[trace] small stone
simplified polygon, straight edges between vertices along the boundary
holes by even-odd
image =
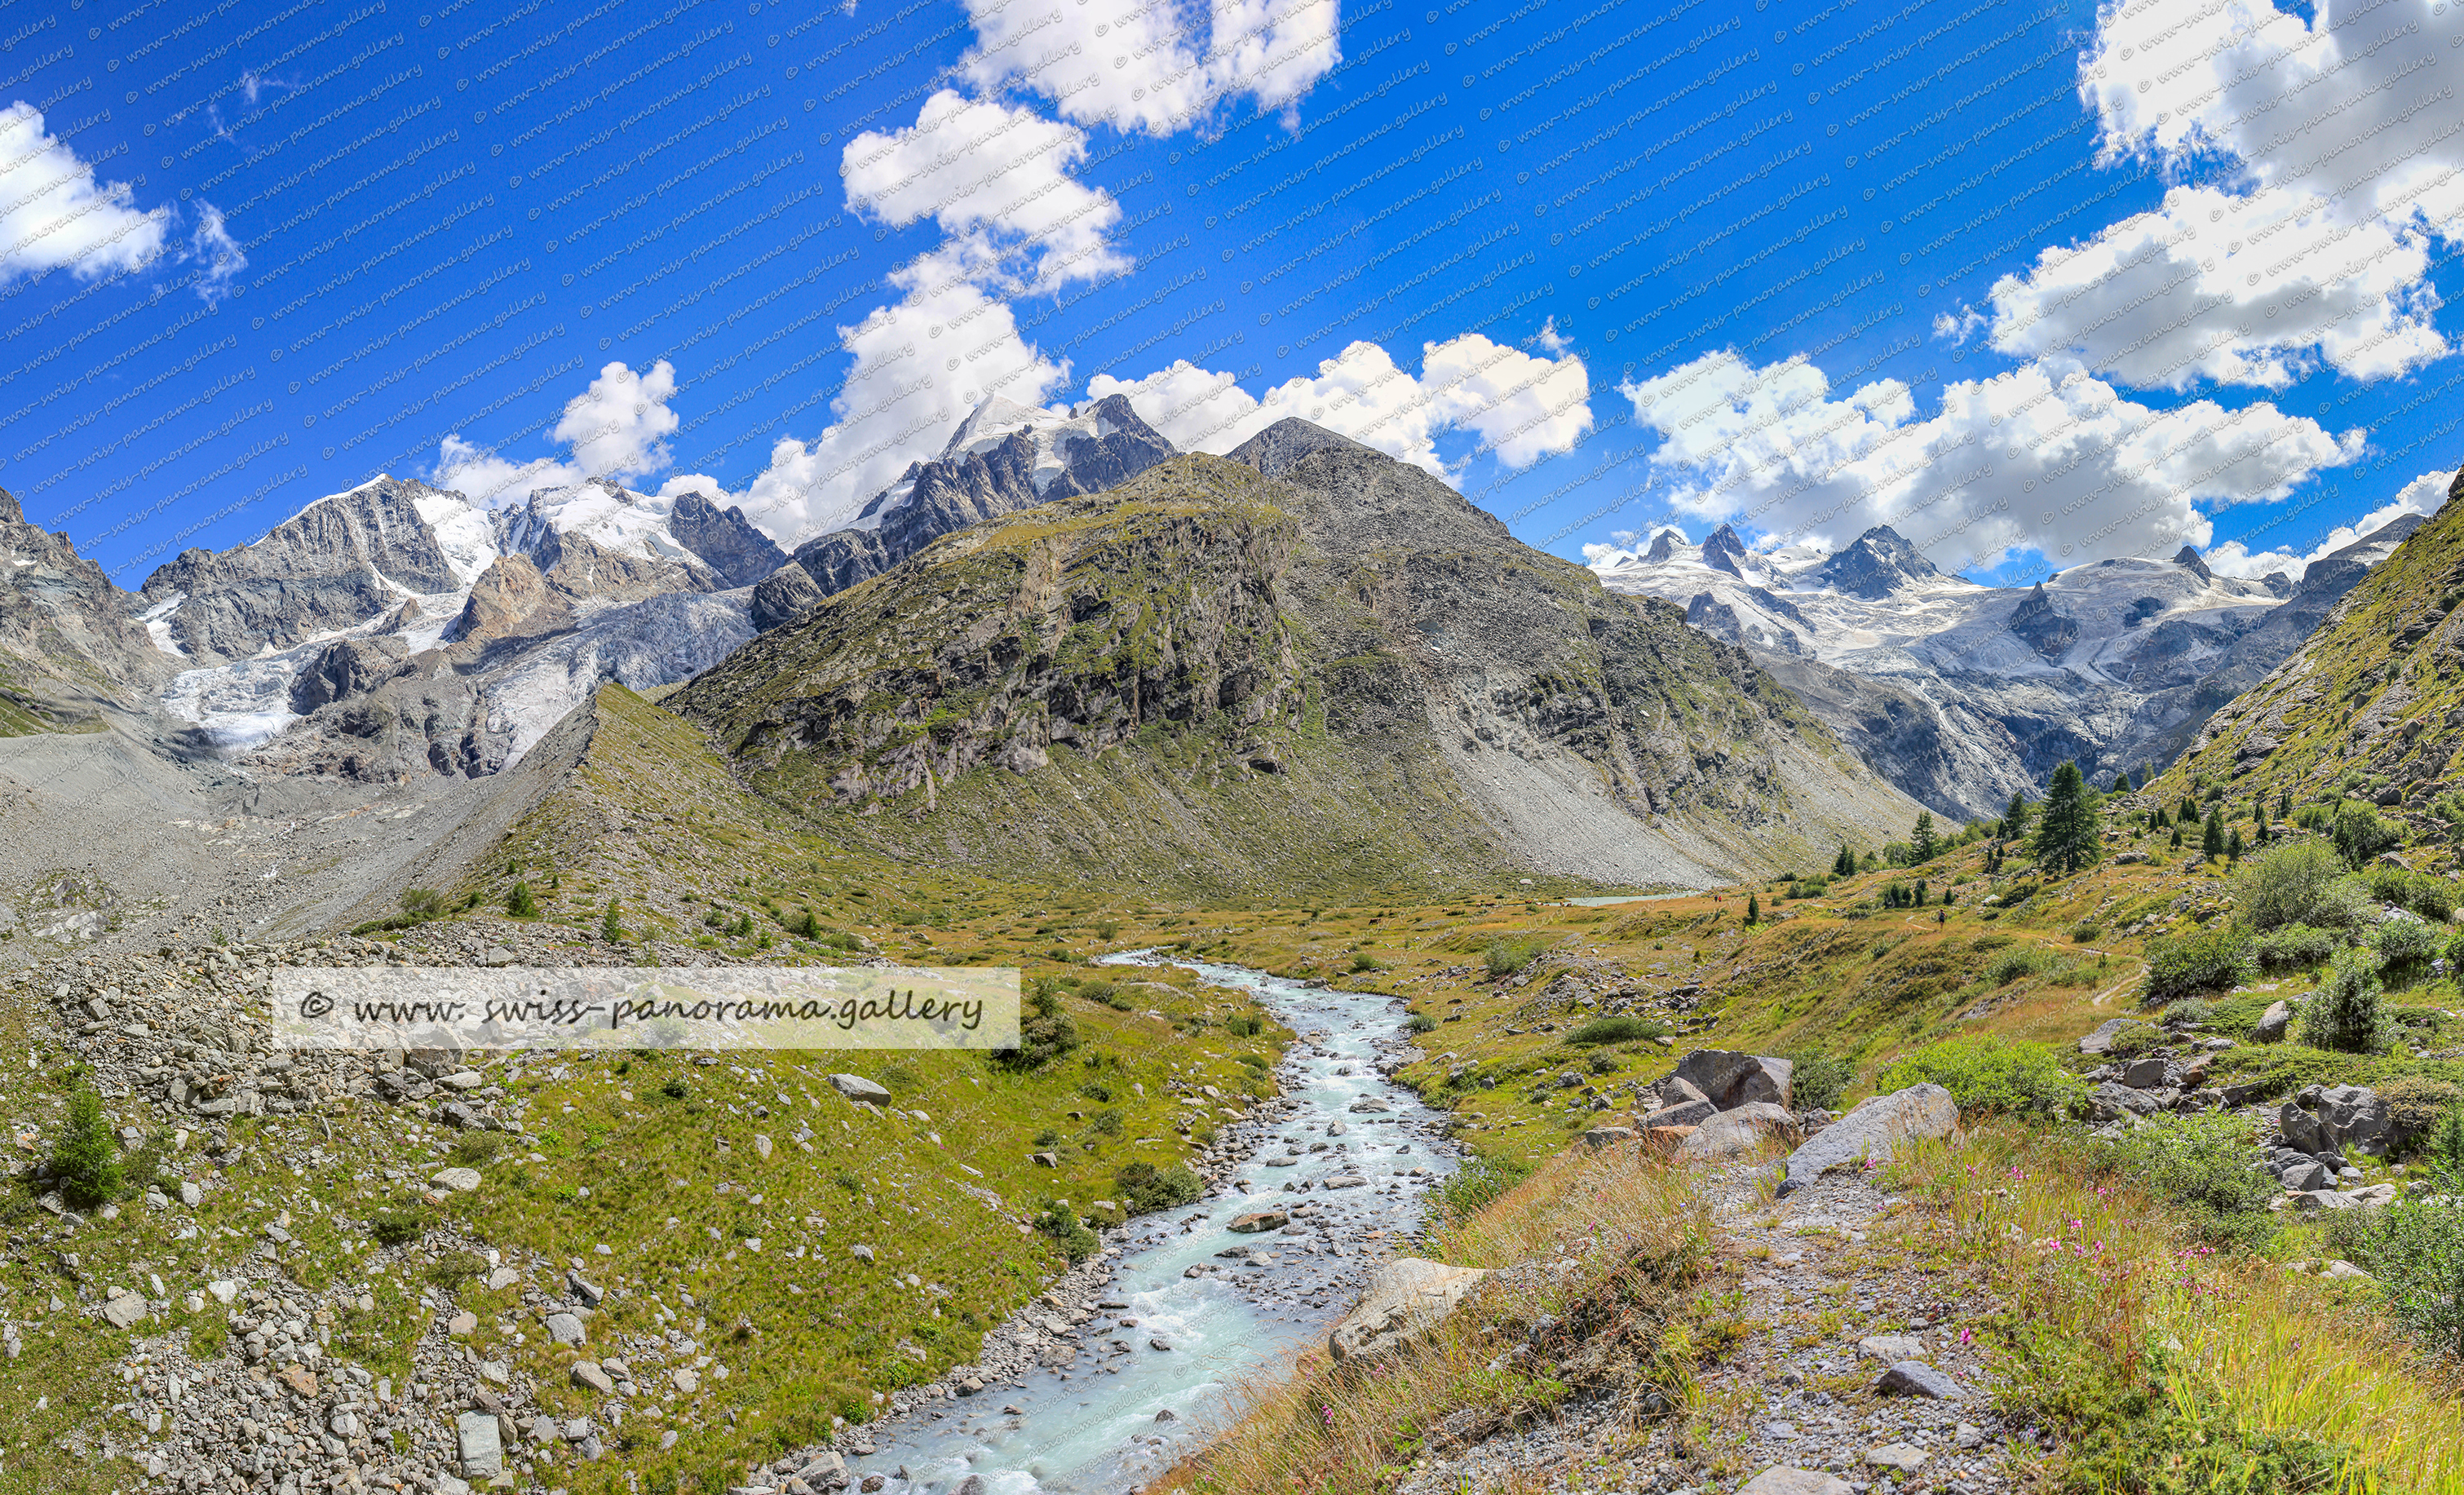
[[[1227,1228],[1235,1233],[1250,1234],[1280,1229],[1288,1222],[1288,1212],[1280,1208],[1240,1213],[1229,1223]]]
[[[1170,1408],[1158,1409],[1154,1420],[1157,1422],[1169,1422],[1177,1420],[1177,1416]]]
[[[545,1327],[552,1340],[561,1344],[580,1344],[585,1342],[586,1334],[581,1319],[573,1313],[561,1312],[547,1315]]]
[[[514,1267],[501,1265],[493,1269],[485,1278],[485,1286],[492,1291],[501,1290],[511,1286],[519,1280],[519,1274]]]
[[[671,1379],[676,1391],[683,1395],[693,1395],[699,1390],[699,1377],[696,1372],[689,1368],[678,1368],[671,1373]]]
[[[1926,1462],[1930,1456],[1926,1451],[1903,1442],[1895,1442],[1869,1450],[1863,1457],[1866,1462],[1881,1467],[1889,1468],[1904,1473],[1913,1471]]]
[[[1903,1360],[1923,1360],[1928,1358],[1928,1352],[1921,1340],[1912,1336],[1880,1335],[1859,1340],[1859,1355],[1887,1365]]]
[[[755,1148],[759,1157],[765,1160],[771,1157],[774,1148],[773,1140],[765,1134],[757,1133],[754,1138]]]
[[[1853,1495],[1853,1487],[1845,1482],[1823,1472],[1782,1466],[1775,1466],[1761,1472],[1738,1490],[1737,1495]]]
[[[570,1374],[575,1384],[602,1396],[612,1395],[615,1383],[600,1365],[587,1360],[576,1362],[571,1368]]]
[[[1169,1340],[1157,1335],[1150,1340],[1151,1349],[1159,1352],[1170,1352],[1174,1350],[1174,1346]]]
[[[464,1479],[485,1479],[502,1473],[502,1441],[496,1417],[483,1413],[466,1412],[456,1417],[457,1446]]]
[[[184,1180],[179,1186],[179,1198],[184,1206],[194,1207],[201,1203],[203,1197],[203,1190],[196,1182]]]
[[[440,1086],[457,1091],[467,1091],[476,1088],[485,1083],[484,1077],[476,1071],[466,1069],[439,1077],[435,1083]]]
[[[319,1388],[318,1378],[302,1367],[293,1366],[284,1369],[278,1377],[301,1397],[313,1398],[319,1395]]]
[[[103,1311],[107,1321],[117,1328],[128,1329],[147,1317],[149,1311],[146,1300],[141,1296],[123,1293],[113,1297],[105,1304]]]
[[[239,1290],[239,1285],[233,1280],[218,1280],[208,1284],[208,1292],[220,1304],[228,1306],[233,1302]]]
[[[828,1083],[843,1096],[852,1101],[868,1104],[886,1106],[891,1098],[890,1091],[878,1084],[859,1076],[842,1073],[827,1076]]]
[[[481,1175],[474,1169],[464,1167],[449,1167],[432,1176],[429,1181],[437,1186],[464,1193],[476,1191],[481,1185]]]
[[[447,1331],[451,1337],[466,1337],[475,1332],[479,1323],[475,1313],[466,1310],[453,1314],[447,1324]]]
[[[869,1246],[859,1243],[850,1247],[850,1255],[858,1260],[869,1263],[875,1261],[875,1254]]]

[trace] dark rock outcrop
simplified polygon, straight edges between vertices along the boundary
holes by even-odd
[[[2039,582],[2015,607],[2008,625],[2009,630],[2049,662],[2058,661],[2078,636],[2079,627],[2076,621],[2058,611]]]
[[[382,637],[341,639],[329,645],[294,678],[289,696],[291,711],[305,716],[331,703],[364,694],[407,671],[409,649],[400,638]]]
[[[176,663],[157,651],[133,614],[131,601],[92,560],[80,556],[65,535],[48,533],[25,521],[17,499],[0,489],[0,736],[54,730],[92,720],[99,706],[129,704],[166,675]]]
[[[728,588],[755,584],[788,561],[787,554],[745,518],[739,507],[719,508],[702,494],[693,491],[676,496],[669,520],[670,533],[709,565]]]
[[[753,625],[762,632],[798,621],[821,604],[825,594],[803,566],[789,561],[754,585],[750,604]]]

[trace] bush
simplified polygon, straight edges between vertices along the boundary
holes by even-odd
[[[1439,1020],[1429,1014],[1422,1012],[1415,1012],[1408,1015],[1403,1024],[1406,1031],[1413,1034],[1419,1034],[1430,1031],[1439,1025]]]
[[[2096,939],[2101,932],[2101,926],[2093,922],[2081,922],[2074,927],[2070,933],[2071,939],[2076,943],[2089,943]]]
[[[1032,1071],[1076,1048],[1080,1040],[1073,1022],[1061,1008],[1058,993],[1049,987],[1039,987],[1027,1000],[1033,1015],[1023,1019],[1021,1025],[1021,1042],[1018,1047],[994,1051],[990,1059],[998,1066],[1017,1072]]]
[[[2352,868],[2363,868],[2382,853],[2404,844],[2402,826],[2382,818],[2372,806],[2348,800],[2336,807],[2330,836],[2336,850]]]
[[[1487,946],[1484,956],[1486,972],[1491,978],[1503,978],[1519,973],[1530,965],[1538,954],[1537,946],[1529,942],[1514,942],[1501,939],[1493,941]]]
[[[506,904],[508,914],[513,917],[521,918],[536,917],[539,912],[535,898],[526,881],[516,881],[507,896]]]
[[[425,1221],[413,1211],[386,1211],[376,1216],[371,1223],[371,1235],[379,1245],[388,1247],[407,1244],[421,1238],[425,1231]]]
[[[2316,841],[2302,841],[2281,846],[2246,861],[2230,880],[2233,899],[2241,914],[2255,930],[2265,932],[2290,925],[2332,926],[2345,922],[2332,915],[2328,890],[2343,873],[2343,864],[2325,845]]]
[[[2446,941],[2438,930],[2419,919],[2409,917],[2390,917],[2373,928],[2365,938],[2368,948],[2379,955],[2391,974],[2411,975],[2439,956]]]
[[[2255,945],[2262,965],[2273,968],[2310,968],[2325,963],[2343,943],[2343,936],[2336,931],[2317,928],[2300,922],[2282,926],[2259,936]]]
[[[2167,1004],[2160,1015],[2161,1023],[2169,1027],[2186,1027],[2203,1025],[2213,1020],[2215,1009],[2211,1002],[2198,999],[2182,999]]]
[[[1784,1056],[1792,1063],[1792,1105],[1798,1110],[1832,1110],[1856,1080],[1857,1066],[1853,1060],[1815,1050],[1800,1050]]]
[[[2384,1292],[2386,1310],[2409,1332],[2437,1352],[2452,1356],[2464,1355],[2464,1207],[2409,1200],[2379,1209],[2334,1212],[2327,1220],[2327,1249],[2376,1276]]]
[[[1224,1021],[1224,1028],[1228,1034],[1243,1037],[1255,1037],[1263,1031],[1263,1022],[1255,1017],[1237,1016]]]
[[[687,1093],[687,1084],[680,1075],[667,1079],[660,1088],[662,1093],[671,1099],[682,1100]]]
[[[2085,1110],[2086,1086],[2061,1067],[2052,1047],[1983,1035],[1945,1040],[1914,1050],[1884,1069],[1876,1086],[1883,1094],[1926,1081],[1948,1088],[1963,1114],[2069,1115]]]
[[[1096,1236],[1085,1226],[1071,1210],[1057,1202],[1048,1202],[1033,1221],[1034,1228],[1053,1240],[1070,1262],[1074,1264],[1085,1261],[1099,1249],[1100,1243]]]
[[[68,1203],[82,1210],[97,1207],[120,1197],[125,1186],[118,1138],[105,1116],[99,1093],[91,1087],[82,1087],[72,1095],[63,1131],[55,1142],[48,1157],[49,1170]]]
[[[2407,1074],[2377,1087],[2377,1093],[2387,1109],[2389,1129],[2397,1145],[2431,1134],[2445,1118],[2464,1102],[2464,1088],[2428,1075]]]
[[[1177,1207],[1196,1201],[1205,1194],[1204,1182],[1184,1163],[1159,1169],[1150,1162],[1138,1161],[1125,1165],[1115,1173],[1115,1182],[1126,1208],[1134,1213]]]
[[[2448,879],[2399,867],[2374,867],[2357,875],[2374,902],[2403,908],[2435,923],[2447,923],[2456,907],[2456,885]]]
[[[1646,1040],[1661,1036],[1666,1030],[1662,1024],[1631,1015],[1616,1015],[1596,1018],[1578,1026],[1566,1035],[1564,1042],[1570,1044],[1584,1046]]]
[[[2275,1233],[2276,1221],[2266,1206],[2282,1192],[2275,1179],[2251,1167],[2256,1145],[2255,1132],[2248,1118],[2230,1113],[2159,1114],[2104,1145],[2108,1161],[2189,1214],[2201,1238],[2219,1243],[2259,1246]]]
[[[2379,958],[2373,952],[2349,949],[2337,953],[2330,975],[2300,1011],[2301,1041],[2315,1047],[2359,1053],[2384,1053],[2393,1042],[2393,1022],[2384,999],[2384,989],[2378,974]]]
[[[2130,1059],[2140,1057],[2167,1044],[2169,1038],[2161,1027],[2141,1022],[2130,1023],[2117,1030],[2110,1038],[2108,1051],[2112,1058]]]
[[[1370,973],[1383,969],[1383,965],[1375,956],[1365,951],[1355,951],[1351,957],[1351,969],[1355,973]]]
[[[439,916],[448,912],[448,903],[444,894],[436,889],[406,888],[398,896],[399,905],[407,917],[423,920]]]
[[[2229,988],[2255,977],[2257,966],[2255,944],[2248,935],[2227,929],[2175,936],[2158,936],[2148,941],[2146,956],[2149,967],[2144,1000],[2147,1005],[2160,1005],[2200,992]]]
[[[2009,949],[1994,956],[1984,968],[1984,976],[1991,985],[2001,986],[2045,970],[2051,959],[2039,947],[2028,946]]]

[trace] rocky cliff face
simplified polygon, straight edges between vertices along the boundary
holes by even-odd
[[[746,519],[740,508],[720,508],[697,492],[676,495],[668,519],[670,532],[708,565],[725,588],[753,585],[787,562],[788,555]]]
[[[448,500],[460,507],[459,498],[417,482],[385,478],[317,501],[252,544],[221,553],[188,549],[148,577],[141,592],[147,605],[163,609],[166,641],[199,663],[245,659],[267,648],[285,649],[318,634],[351,628],[400,606],[406,593],[448,593],[468,583],[421,512],[422,500]]]
[[[2464,594],[2464,476],[2460,473],[2440,512],[2415,526],[2388,556],[2335,598],[2305,641],[2201,725],[2179,766],[2188,782],[2222,783],[2235,801],[2290,794],[2297,804],[2345,786],[2417,820],[2431,801],[2464,784],[2464,625],[2453,617]],[[2321,594],[2347,580],[2350,563],[2330,569],[2321,580]]]
[[[1178,456],[1098,498],[1067,499],[943,539],[887,574],[758,639],[666,703],[706,728],[764,791],[831,822],[982,865],[1265,890],[1456,880],[1518,867],[1636,882],[1702,883],[1828,856],[1838,836],[1900,835],[1914,812],[1742,654],[1685,629],[1674,608],[1611,597],[1580,569],[1540,555],[1427,474],[1307,424],[1288,420],[1226,459]]]
[[[994,396],[964,421],[937,459],[913,466],[898,483],[868,502],[855,524],[799,545],[795,558],[827,595],[882,573],[945,534],[1042,502],[1090,494],[1117,485],[1174,454],[1175,448],[1138,417],[1124,396],[1112,395],[1063,419]]]
[[[103,705],[128,705],[168,672],[131,606],[131,601],[93,561],[79,556],[68,539],[27,523],[13,495],[0,489],[0,736],[56,730],[90,721]]]

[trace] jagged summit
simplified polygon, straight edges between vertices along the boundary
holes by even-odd
[[[1878,526],[1863,533],[1858,539],[1825,562],[1816,573],[1820,580],[1841,591],[1869,600],[1880,600],[1914,583],[1938,579],[1943,575],[1916,547],[1888,526]]]
[[[2186,544],[2172,558],[2174,563],[2183,567],[2198,577],[2204,582],[2212,582],[2215,577],[2194,545]]]
[[[1252,468],[1270,477],[1281,477],[1312,453],[1327,450],[1374,451],[1364,445],[1301,417],[1286,417],[1259,432],[1229,453],[1228,459]]]
[[[1705,540],[1700,548],[1703,561],[1707,566],[1743,578],[1741,564],[1749,559],[1749,551],[1732,526],[1724,522]]]

